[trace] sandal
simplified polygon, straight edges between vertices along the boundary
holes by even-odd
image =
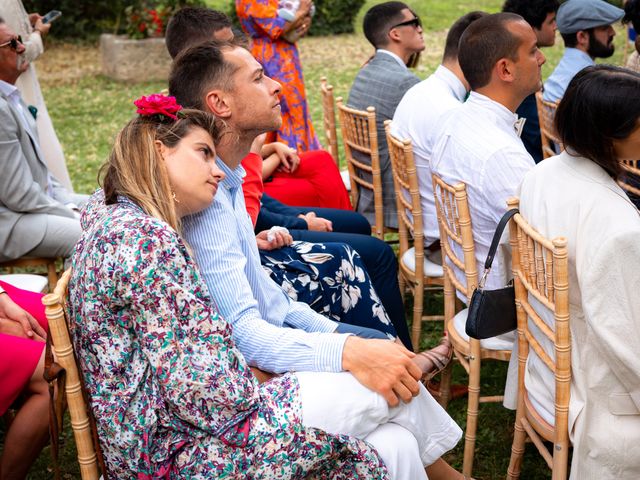
[[[432,366],[431,370],[423,374],[422,381],[426,383],[430,381],[434,377],[445,369],[452,359],[453,353],[453,347],[446,336],[441,339],[439,345],[430,350],[424,351],[417,354],[416,358],[422,357],[431,362]],[[448,348],[448,353],[446,356],[436,352],[433,350],[445,344]]]

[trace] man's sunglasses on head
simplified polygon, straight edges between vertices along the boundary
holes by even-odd
[[[2,44],[0,44],[0,48],[9,47],[14,50],[17,50],[19,44],[22,44],[22,37],[19,35]]]
[[[415,15],[415,17],[409,20],[402,22],[391,27],[391,29],[392,29],[404,26],[412,26],[415,28],[421,27],[421,21],[419,17]]]

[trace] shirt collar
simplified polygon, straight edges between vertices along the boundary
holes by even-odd
[[[222,186],[229,190],[231,190],[242,186],[243,180],[246,174],[244,169],[240,164],[234,169],[229,168],[218,156],[216,162],[217,164],[225,174],[225,179],[221,181]]]
[[[2,80],[0,80],[0,92],[8,98],[13,96],[17,93],[19,96],[19,92],[17,87],[16,86]]]
[[[565,50],[564,57],[568,60],[572,62],[583,64],[586,66],[596,65],[595,64],[594,60],[585,52],[581,50],[574,48],[566,48]]]
[[[472,90],[466,104],[477,105],[485,109],[489,109],[495,116],[500,127],[501,127],[506,131],[517,133],[515,125],[518,120],[518,115],[499,103],[486,96]]]
[[[390,51],[383,49],[378,49],[377,48],[376,53],[383,53],[390,56],[396,60],[400,65],[406,69],[408,69],[406,65],[400,57],[396,54]]]
[[[435,77],[443,81],[451,90],[454,96],[458,101],[463,102],[467,95],[467,91],[464,85],[454,73],[443,65],[439,65],[434,74]]]

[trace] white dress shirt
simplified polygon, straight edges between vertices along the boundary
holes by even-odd
[[[384,53],[385,54],[390,56],[395,59],[398,63],[400,65],[407,69],[407,67],[404,61],[395,53],[388,50],[382,49],[377,49],[376,52]]]
[[[262,268],[252,223],[246,209],[242,189],[244,170],[240,165],[232,171],[221,160],[217,163],[227,176],[221,183],[214,201],[207,209],[185,218],[183,222],[183,236],[193,249],[196,262],[220,313],[232,326],[234,340],[249,364],[270,372],[303,371],[342,371],[342,352],[347,335],[333,333],[338,324],[317,313],[304,303],[292,301]]]
[[[455,74],[441,64],[431,76],[409,89],[400,102],[395,112],[391,130],[393,135],[401,139],[409,138],[412,142],[414,157],[418,178],[423,219],[424,241],[427,246],[439,240],[439,234],[431,175],[430,160],[437,137],[435,133],[443,115],[451,110],[460,106],[464,100],[467,92],[464,86]],[[404,192],[407,197],[409,192]]]
[[[466,103],[445,115],[431,159],[431,169],[451,185],[461,182],[466,183],[475,247],[475,253],[479,275],[484,271],[484,264],[497,224],[507,209],[506,202],[508,198],[514,196],[524,176],[534,165],[533,159],[527,152],[516,130],[517,115],[498,102],[473,91]],[[486,282],[486,289],[503,288],[511,277],[509,245],[505,234],[494,260],[491,271]],[[458,272],[459,280],[465,285],[464,272]],[[461,248],[456,254],[462,255]]]

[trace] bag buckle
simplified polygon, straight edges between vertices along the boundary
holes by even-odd
[[[477,288],[479,289],[483,289],[486,282],[486,280],[491,269],[490,268],[486,268],[480,280]]]

